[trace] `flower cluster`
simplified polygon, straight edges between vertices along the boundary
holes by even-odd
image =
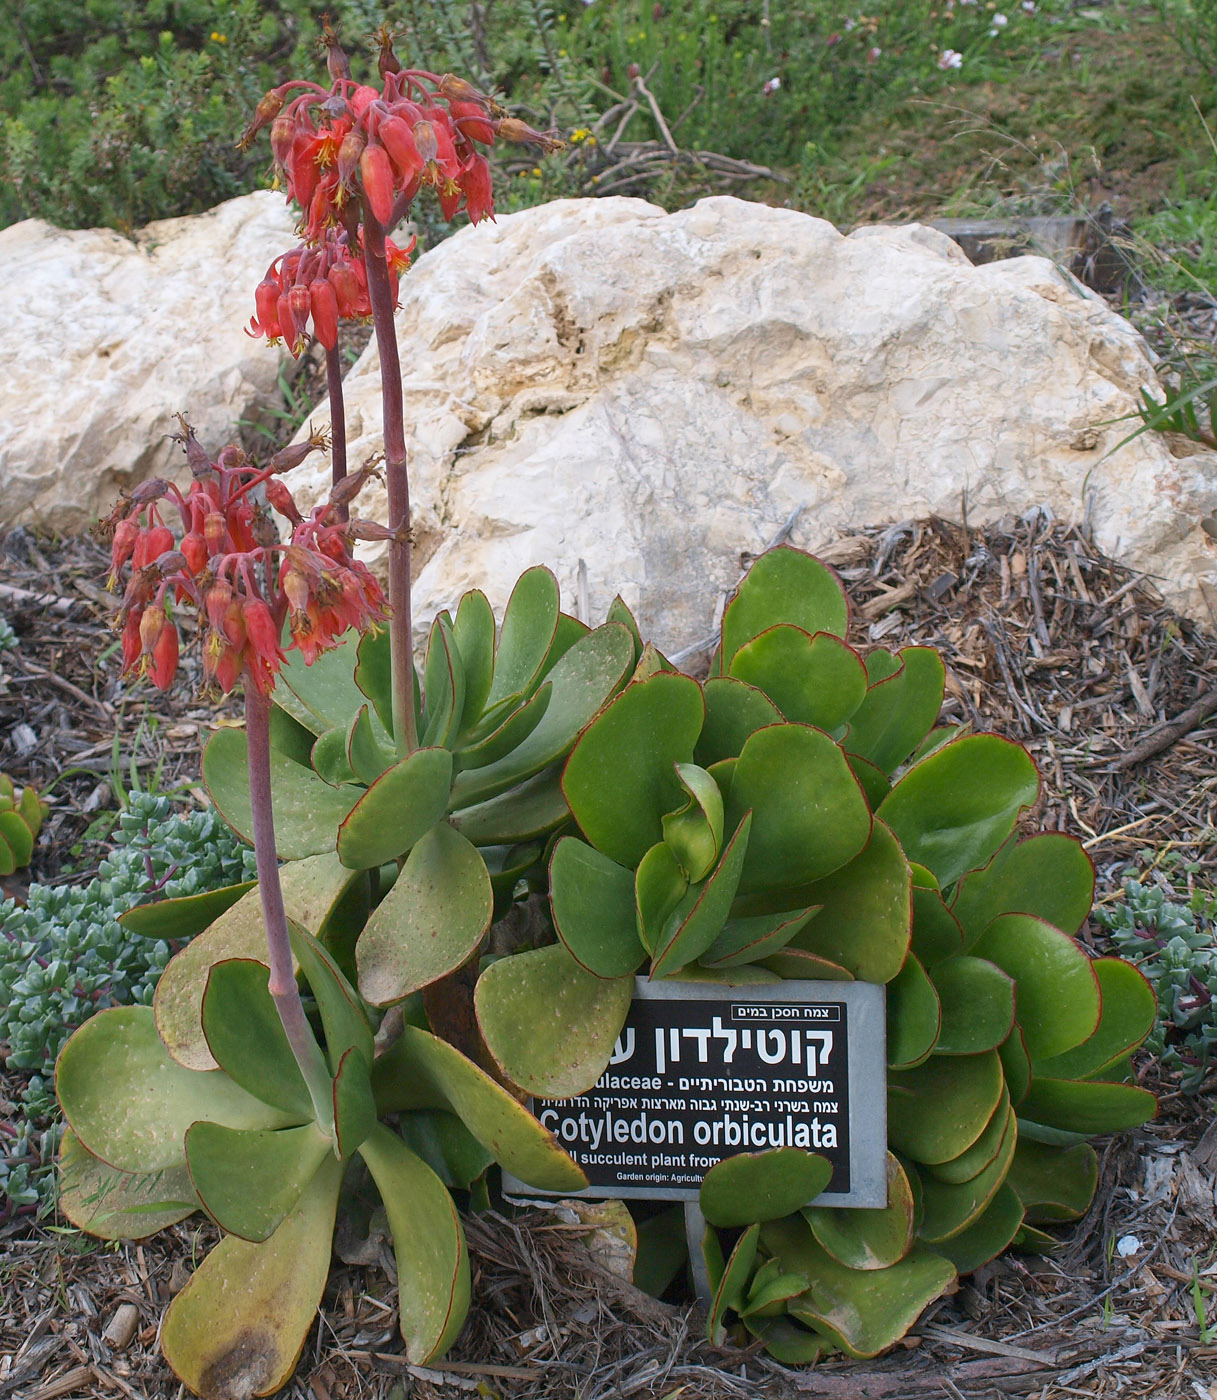
[[[350,627],[365,629],[388,615],[380,585],[351,552],[357,538],[393,538],[393,532],[372,522],[343,519],[343,511],[375,469],[375,460],[336,485],[325,503],[303,518],[279,474],[294,468],[312,451],[327,446],[323,434],[278,452],[265,467],[257,467],[239,447],[229,445],[212,462],[183,418],[180,436],[194,478],[186,494],[169,481],[154,478],[138,485],[101,524],[111,543],[113,589],[126,565],[131,571],[117,616],[125,670],[145,673],[162,691],[171,685],[178,666],[180,641],[174,606],[189,603],[197,612],[202,635],[204,675],[227,692],[243,677],[267,695],[283,662],[283,625],[308,663],[333,646]],[[271,509],[290,522],[290,539],[282,544]],[[176,512],[177,534],[165,521]],[[265,504],[253,493],[262,486]]]
[[[255,311],[246,333],[256,337],[265,336],[272,345],[282,339],[296,358],[304,349],[309,330],[328,351],[337,348],[339,318],[366,318],[372,314],[363,249],[358,244],[352,248],[349,234],[330,230],[317,246],[302,245],[276,258],[255,291]],[[408,268],[414,240],[403,250],[386,237],[385,250],[391,295],[396,302],[399,275]]]
[[[321,244],[330,229],[344,229],[354,237],[360,220],[371,216],[384,230],[395,226],[423,186],[435,188],[444,218],[451,220],[463,206],[474,223],[494,213],[490,172],[485,155],[477,148],[502,140],[559,148],[562,143],[505,114],[494,100],[458,77],[402,68],[393,52],[391,31],[378,31],[380,88],[353,81],[348,62],[331,30],[325,33],[331,88],[300,80],[285,83],[264,96],[238,144],[248,150],[257,132],[269,125],[272,151],[278,175],[303,212],[302,233],[307,244]]]

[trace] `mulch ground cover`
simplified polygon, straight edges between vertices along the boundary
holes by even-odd
[[[303,1400],[468,1396],[580,1400],[819,1396],[855,1400],[899,1400],[903,1397],[1114,1396],[1217,1400],[1217,1328],[1209,1332],[1205,1308],[1217,1315],[1215,1079],[1191,1095],[1146,1058],[1139,1078],[1162,1096],[1159,1120],[1101,1146],[1100,1188],[1085,1220],[1060,1231],[1061,1248],[1047,1257],[1009,1255],[977,1271],[927,1311],[904,1343],[874,1361],[837,1360],[793,1372],[752,1351],[711,1348],[694,1307],[654,1300],[611,1271],[584,1224],[564,1208],[468,1218],[475,1295],[469,1322],[451,1356],[427,1369],[406,1364],[396,1327],[391,1252],[374,1239],[353,1264],[337,1266],[288,1395]],[[946,719],[1018,738],[1034,752],[1044,779],[1029,826],[1080,834],[1097,865],[1101,898],[1114,897],[1129,862],[1212,889],[1217,858],[1217,636],[1172,612],[1147,580],[1102,557],[1084,531],[1035,512],[982,527],[936,520],[900,523],[851,535],[820,551],[840,572],[855,604],[853,640],[860,645],[935,644],[948,666]],[[0,771],[49,791],[53,804],[30,870],[4,887],[19,898],[24,880],[87,879],[105,849],[105,814],[131,768],[164,788],[196,789],[199,746],[218,713],[181,686],[169,698],[123,683],[106,621],[115,603],[103,588],[105,557],[88,538],[47,543],[18,530],[0,542],[0,609],[16,630],[20,646],[0,654]],[[158,1357],[156,1337],[160,1311],[216,1236],[211,1226],[189,1221],[141,1245],[105,1246],[20,1215],[0,1227],[0,1400],[106,1395],[160,1399],[185,1394]],[[1083,936],[1105,951],[1100,929]]]

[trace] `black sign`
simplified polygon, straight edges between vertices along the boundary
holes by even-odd
[[[579,1195],[696,1200],[704,1174],[725,1156],[792,1146],[823,1154],[833,1165],[833,1177],[820,1203],[878,1207],[886,1203],[886,1115],[883,987],[859,983],[788,982],[734,988],[704,984],[639,981],[631,1010],[605,1073],[589,1092],[566,1100],[536,1099],[531,1110],[586,1172],[591,1185]],[[511,1179],[508,1188],[519,1194],[541,1194]]]

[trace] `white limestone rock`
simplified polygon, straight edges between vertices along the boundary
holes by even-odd
[[[0,525],[37,524],[64,531],[80,530],[112,507],[119,490],[154,474],[186,475],[181,451],[165,438],[177,428],[173,414],[185,411],[206,447],[216,450],[234,436],[238,420],[277,397],[279,354],[243,333],[253,311],[253,293],[271,260],[297,242],[283,197],[263,191],[226,202],[207,214],[152,223],[130,240],[108,229],[66,231],[33,219],[0,230],[0,258],[6,270],[6,310],[0,321]]]
[[[717,605],[739,576],[741,554],[759,552],[798,507],[792,542],[814,550],[847,528],[936,513],[982,521],[1043,504],[1062,517],[1090,516],[1101,548],[1154,577],[1175,604],[1208,619],[1203,590],[1217,582],[1214,546],[1198,522],[1217,505],[1217,457],[1205,451],[1176,459],[1163,438],[1147,432],[1118,450],[1141,387],[1158,388],[1147,346],[1129,324],[1043,258],[1027,257],[974,268],[945,236],[924,227],[868,227],[844,237],[825,221],[724,196],[674,214],[629,198],[559,202],[464,230],[423,257],[401,284],[400,328],[417,548],[416,616],[424,620],[475,585],[499,608],[518,573],[536,562],[554,567],[571,608],[579,560],[586,561],[592,618],[600,619],[618,590],[658,646],[673,650],[710,631]],[[345,380],[352,464],[380,448],[379,364],[374,341]],[[310,505],[325,491],[329,467],[314,457],[290,482]],[[384,519],[384,496],[366,491],[357,511]]]

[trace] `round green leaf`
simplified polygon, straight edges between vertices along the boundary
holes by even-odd
[[[621,865],[635,868],[649,849],[663,839],[661,816],[681,804],[683,793],[673,765],[690,762],[705,712],[699,685],[687,676],[661,671],[644,680],[631,682],[590,724],[575,745],[566,764],[562,784],[571,812],[591,844]]]
[[[996,1156],[978,1173],[965,1181],[956,1183],[944,1181],[927,1171],[921,1172],[923,1214],[918,1230],[919,1238],[929,1243],[945,1240],[967,1228],[982,1214],[1006,1178],[1017,1140],[1017,1126],[1013,1110],[1008,1109],[1002,1138]]]
[[[1025,1211],[1017,1195],[1008,1183],[1002,1183],[983,1212],[963,1230],[944,1240],[935,1243],[931,1248],[953,1264],[960,1275],[972,1272],[999,1255],[1010,1245],[1023,1223]]]
[[[853,1270],[837,1262],[812,1239],[808,1244],[811,1283],[807,1293],[788,1302],[789,1315],[824,1333],[852,1356],[870,1358],[902,1338],[927,1305],[942,1293],[955,1279],[955,1270],[948,1261],[924,1248],[916,1248],[896,1263],[885,1269]]]
[[[956,957],[964,951],[963,931],[952,912],[947,908],[938,889],[915,886],[913,892],[913,916],[912,949],[926,968],[944,959]]]
[[[738,757],[748,737],[757,730],[782,721],[783,715],[763,691],[732,677],[711,677],[703,685],[706,708],[705,721],[695,749],[695,763],[707,768],[725,758]]]
[[[1032,1079],[1032,1066],[1021,1027],[1016,1022],[1010,1035],[999,1049],[1005,1079],[1012,1103],[1017,1108],[1027,1093]]]
[[[140,905],[119,916],[118,922],[129,931],[140,936],[168,941],[189,939],[202,932],[255,887],[255,882],[248,881],[212,891]]]
[[[1066,1080],[1088,1078],[1106,1071],[1143,1042],[1153,1028],[1158,1010],[1152,986],[1136,967],[1120,958],[1097,958],[1091,966],[1098,980],[1101,996],[1100,1024],[1089,1038],[1073,1049],[1051,1058],[1036,1062],[1036,1072],[1050,1078]]]
[[[740,887],[741,893],[801,886],[831,874],[858,855],[871,839],[872,817],[864,796],[839,746],[824,732],[803,725],[781,724],[757,731],[748,740],[736,763],[726,798],[726,827],[733,830],[751,809],[753,821]]]
[[[344,865],[354,869],[369,869],[401,857],[443,818],[449,800],[453,761],[452,753],[443,747],[419,748],[385,771],[360,797],[338,828],[337,852]]]
[[[1034,802],[1039,792],[1039,777],[1030,755],[1021,746],[991,734],[970,735],[948,743],[908,770],[878,809],[878,815],[891,826],[909,859],[928,867],[945,887],[965,872],[986,862],[1009,836],[1020,814]]]
[[[837,637],[825,631],[812,636],[798,627],[781,623],[752,638],[736,652],[728,667],[729,675],[761,690],[778,708],[785,719],[831,731],[841,727],[859,707],[867,692],[867,674],[859,654]]]
[[[739,1153],[722,1159],[706,1172],[700,1191],[701,1209],[707,1221],[718,1227],[735,1227],[781,1218],[809,1204],[827,1188],[832,1175],[832,1164],[823,1156],[793,1147],[784,1147],[756,1153]]]
[[[887,1205],[881,1208],[846,1209],[837,1207],[808,1207],[802,1213],[818,1243],[839,1263],[851,1269],[868,1270],[890,1267],[904,1257],[912,1249],[914,1236],[914,1205],[912,1191],[907,1175],[895,1157],[889,1152],[886,1160],[887,1182]]]
[[[550,865],[550,892],[555,928],[573,958],[595,976],[611,978],[632,974],[642,960],[644,953],[638,938],[634,874],[574,837],[563,837],[556,843]]]
[[[845,745],[849,752],[867,760],[889,775],[916,749],[935,722],[943,702],[945,669],[936,649],[925,647],[911,647],[903,649],[897,658],[887,651],[867,657],[869,688],[863,701],[852,715]]]
[[[849,612],[847,597],[836,575],[824,564],[804,552],[782,544],[757,558],[724,611],[722,626],[722,658],[726,668],[741,647],[762,632],[780,623],[792,624],[810,635],[823,631],[843,638],[848,630]]]
[[[321,1017],[331,1073],[337,1074],[340,1060],[354,1047],[369,1066],[374,1056],[373,1033],[363,1003],[326,949],[298,923],[289,920],[289,935],[294,956],[313,996]]]
[[[289,647],[275,681],[274,702],[316,736],[336,728],[345,728],[367,696],[360,690],[355,678],[362,648],[360,635],[352,630],[345,635],[340,645],[318,654],[310,665],[298,649]],[[386,644],[388,634],[381,634]]]
[[[689,880],[694,882],[702,880],[713,868],[719,857],[724,833],[723,799],[710,773],[693,764],[676,764],[676,771],[679,782],[687,794],[685,806],[662,816],[663,838]]]
[[[506,699],[529,691],[549,653],[558,625],[560,604],[557,580],[549,569],[538,565],[525,571],[514,586],[506,607],[495,656],[492,682],[486,704],[487,710]]]
[[[970,872],[960,883],[951,909],[972,942],[997,916],[1015,912],[1033,915],[1071,935],[1076,934],[1090,913],[1094,894],[1094,866],[1078,839],[1056,832],[1038,834],[1022,841],[1009,840],[984,868]]]
[[[480,590],[470,590],[460,599],[453,627],[453,637],[459,652],[466,683],[460,732],[463,736],[480,720],[489,697],[493,674],[496,635],[494,613],[485,595]]]
[[[314,1123],[278,1130],[234,1130],[215,1123],[196,1122],[187,1131],[185,1139],[186,1159],[192,1182],[204,1209],[226,1233],[257,1242],[268,1239],[292,1210],[333,1148],[330,1140]]]
[[[446,822],[439,822],[415,843],[392,889],[370,917],[356,950],[361,995],[373,1006],[386,1006],[444,977],[468,960],[478,947],[490,923],[493,910],[493,893],[487,868],[473,845]]]
[[[210,970],[202,1002],[202,1025],[208,1047],[220,1068],[248,1093],[299,1121],[314,1117],[310,1094],[292,1052],[268,987],[268,967],[260,960],[231,959],[216,963]]]
[[[923,1175],[924,1180],[927,1174],[949,1184],[959,1184],[974,1178],[996,1159],[1007,1139],[1010,1123],[1010,1095],[1004,1086],[1001,1097],[988,1125],[974,1143],[955,1159],[928,1167]]]
[[[548,709],[553,693],[552,685],[544,684],[518,709],[510,712],[500,725],[477,743],[457,748],[455,763],[459,772],[486,767],[503,759],[519,746],[535,729]]]
[[[173,1058],[187,1068],[203,1070],[217,1068],[202,1031],[201,1002],[211,966],[228,958],[252,958],[265,961],[268,955],[260,892],[255,885],[169,962],[153,995],[157,1030]],[[281,868],[280,881],[288,920],[323,934],[332,916],[340,909],[357,875],[342,866],[334,853],[328,853],[293,862]]]
[[[486,968],[475,987],[475,1007],[482,1034],[493,1057],[508,1079],[530,1094],[563,1099],[588,1091],[603,1071],[627,1014],[635,981],[629,976],[608,980],[596,977],[582,969],[560,943],[504,958]]]
[[[1158,1110],[1157,1099],[1151,1092],[1136,1085],[1098,1081],[1055,1080],[1036,1075],[1028,1093],[1020,1106],[1020,1116],[1032,1122],[1069,1132],[1089,1135],[1111,1133],[1137,1126],[1155,1117]]]
[[[663,930],[669,918],[680,905],[688,890],[688,882],[671,851],[664,842],[659,842],[644,855],[635,873],[635,894],[638,936],[648,952],[653,952],[660,941]]]
[[[400,1328],[410,1362],[421,1366],[443,1354],[456,1338],[464,1322],[471,1294],[468,1256],[460,1220],[450,1194],[433,1171],[390,1130],[380,1125],[359,1148],[380,1192],[392,1235],[397,1264]]]
[[[566,821],[569,812],[562,788],[560,770],[555,767],[539,773],[507,792],[477,805],[452,813],[451,824],[477,846],[508,845],[544,836]]]
[[[888,1099],[888,1134],[891,1147],[921,1163],[936,1164],[956,1158],[977,1140],[991,1119],[1004,1087],[1000,1061],[995,1051],[980,1055],[952,1057],[933,1057],[926,1063],[913,1069],[889,1074]]]
[[[763,959],[761,966],[787,980],[851,981],[855,980],[849,971],[816,955],[800,949],[785,948]],[[739,974],[749,970],[749,966],[738,966],[733,969]],[[725,969],[730,970],[733,964],[727,963]]]
[[[1020,1137],[1008,1177],[1009,1184],[1018,1196],[1031,1222],[1079,1219],[1089,1207],[1097,1185],[1098,1161],[1094,1150],[1088,1143],[1065,1148],[1046,1145]]]
[[[287,1384],[316,1315],[329,1273],[333,1231],[343,1166],[329,1156],[272,1237],[258,1244],[230,1235],[221,1241],[170,1304],[161,1327],[162,1353],[178,1377],[197,1395],[269,1396]]]
[[[452,634],[450,616],[442,612],[434,618],[429,638],[424,671],[424,702],[421,718],[420,744],[424,747],[452,747],[463,715],[465,679],[461,657]]]
[[[1079,945],[1056,928],[1033,916],[1009,913],[994,920],[972,947],[975,956],[990,960],[1013,978],[1016,985],[1016,1015],[1033,1062],[1064,1053],[1088,1039],[1098,1027],[1101,1007],[1099,984],[1092,962]]]
[[[891,982],[904,964],[909,947],[911,911],[911,879],[908,863],[888,826],[875,819],[867,845],[857,856],[832,874],[799,890],[801,903],[822,905],[821,912],[796,935],[793,945],[846,967],[859,980],[881,983]]]
[[[933,1050],[941,1025],[941,1006],[934,988],[921,964],[914,954],[909,953],[904,965],[887,987],[887,1007],[886,1016],[888,1065],[895,1070],[911,1068],[924,1062]]]
[[[1013,980],[993,963],[979,957],[960,956],[943,960],[928,969],[942,1008],[942,1022],[934,1053],[941,1055],[969,1055],[995,1049],[1007,1039],[1013,1027],[1015,1010],[1015,986]]]
[[[335,850],[337,829],[364,790],[354,786],[333,787],[307,769],[272,748],[270,758],[277,855],[288,861]],[[211,736],[203,755],[203,779],[209,795],[228,825],[246,842],[253,844],[253,816],[248,781],[248,761],[246,737],[242,730],[223,728]]]
[[[152,1009],[144,1006],[109,1008],[87,1020],[61,1050],[56,1067],[56,1089],[67,1122],[89,1154],[125,1173],[151,1173],[183,1166],[185,1130],[200,1119],[237,1128],[279,1128],[299,1121],[292,1115],[270,1107],[235,1083],[220,1070],[199,1072],[183,1069],[170,1056],[157,1035]]]
[[[64,1129],[59,1150],[56,1207],[71,1224],[100,1239],[140,1240],[189,1216],[200,1206],[185,1163],[155,1172],[122,1172],[90,1154],[69,1127]]]
[[[712,945],[702,956],[701,960],[704,965],[729,967],[761,960],[778,954],[818,911],[816,906],[766,915],[728,919]],[[838,975],[844,970],[837,967]]]

